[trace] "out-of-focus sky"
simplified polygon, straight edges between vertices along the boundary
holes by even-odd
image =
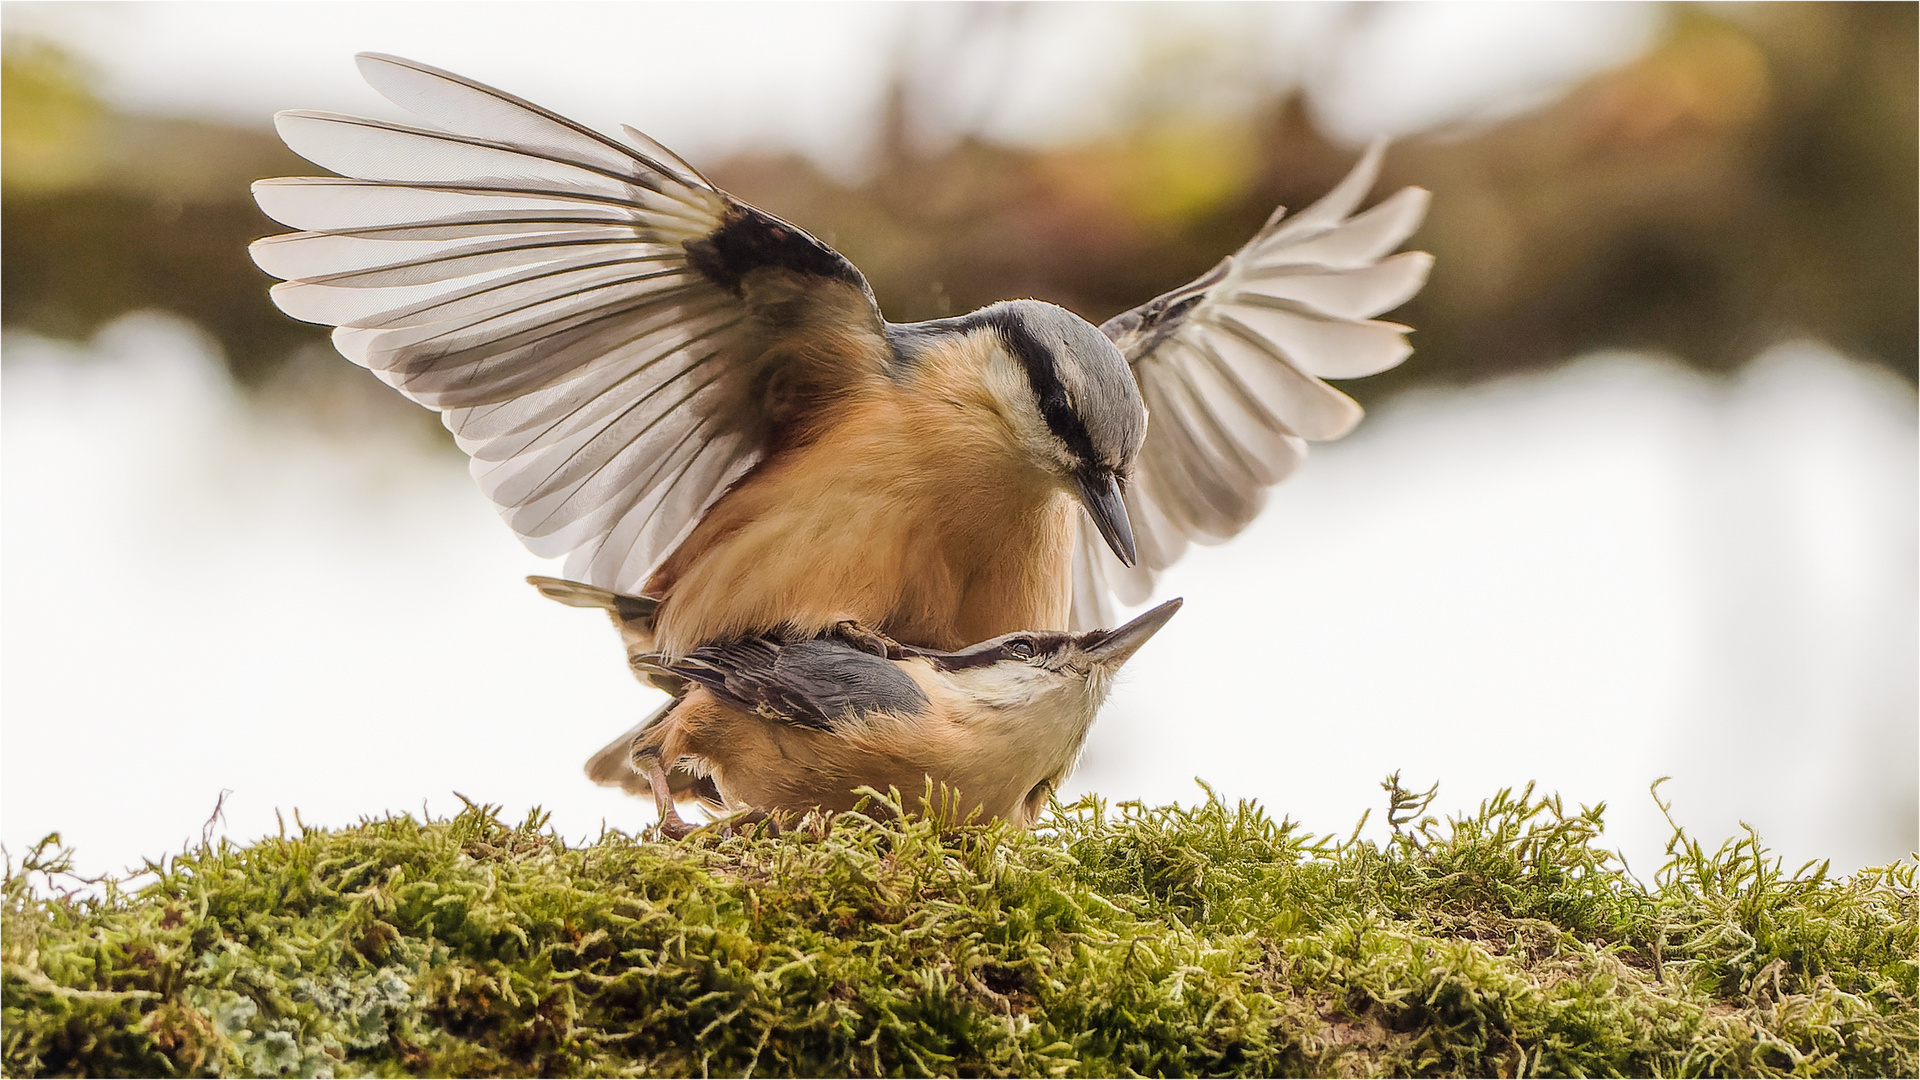
[[[1831,856],[1842,870],[1911,852],[1916,830],[1916,507],[1914,390],[1884,370],[1808,341],[1766,348],[1730,380],[1694,374],[1649,355],[1591,355],[1556,371],[1399,395],[1278,489],[1258,524],[1228,546],[1194,551],[1160,590],[1188,606],[1130,667],[1068,792],[1190,801],[1196,776],[1328,832],[1346,832],[1396,768],[1452,811],[1531,779],[1575,802],[1609,802],[1609,838],[1646,870],[1667,838],[1646,786],[1664,774],[1681,820],[1712,843],[1751,821],[1790,860]],[[315,824],[472,799],[549,809],[569,836],[648,821],[649,809],[583,781],[579,762],[658,700],[633,684],[601,619],[542,600],[519,579],[554,569],[520,550],[451,455],[407,427],[335,429],[232,387],[208,338],[179,320],[134,315],[82,344],[11,332],[5,345],[0,837],[15,851],[57,828],[91,869],[131,866],[193,838],[222,789],[232,836],[271,832],[277,808]],[[1108,5],[9,4],[4,29],[53,39],[92,66],[101,93],[117,108],[261,123],[276,108],[396,114],[354,75],[353,51],[395,51],[492,82],[603,128],[630,121],[698,161],[744,149],[795,148],[845,177],[865,169],[891,77],[904,63],[925,141],[970,134],[1039,146],[1098,135],[1161,92],[1234,110],[1281,85],[1302,84],[1318,124],[1345,141],[1497,123],[1646,48],[1670,14],[1648,4]],[[1231,70],[1215,80],[1165,60],[1186,47]]]
[[[431,3],[9,3],[3,8],[7,30],[46,37],[96,65],[106,99],[126,109],[263,123],[274,110],[392,111],[354,75],[350,57],[361,50],[399,54],[512,87],[517,94],[605,130],[632,123],[681,152],[708,159],[746,148],[791,147],[841,171],[856,169],[872,137],[890,80],[903,66],[926,98],[922,121],[938,132],[971,131],[1002,142],[1051,143],[1099,133],[1120,121],[1140,68],[1182,48],[1204,49],[1219,78],[1208,82],[1223,109],[1281,83],[1305,83],[1330,130],[1355,144],[1460,120],[1507,116],[1645,48],[1664,16],[1648,4],[1447,3],[1435,5],[1195,4]]]

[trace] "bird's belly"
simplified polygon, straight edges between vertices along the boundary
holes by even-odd
[[[774,721],[742,717],[740,726],[755,725],[754,733],[712,748],[703,761],[727,805],[737,810],[785,811],[797,814],[815,810],[838,812],[852,809],[865,796],[860,789],[899,793],[901,809],[911,813],[932,811],[1028,824],[1021,807],[1032,788],[1046,778],[1033,760],[1010,764],[992,759],[970,740],[955,739],[958,732],[942,722],[926,724],[882,717],[865,737],[793,727]]]
[[[910,645],[950,650],[1018,629],[1065,629],[1070,599],[1071,520],[1066,495],[1045,489],[1014,499],[1004,491],[918,497],[896,485],[827,470],[802,484],[765,482],[729,493],[656,577],[647,590],[663,599],[657,626],[660,651],[679,655],[705,642],[787,626],[803,634],[821,633],[842,620],[854,620]]]

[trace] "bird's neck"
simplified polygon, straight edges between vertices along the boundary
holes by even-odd
[[[1058,783],[1077,761],[1108,688],[1107,672],[1095,671],[1086,679],[1005,663],[952,676],[968,729],[974,734],[973,744],[1003,759],[996,771],[1018,779],[1022,791],[1044,780]]]

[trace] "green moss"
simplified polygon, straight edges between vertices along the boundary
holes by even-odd
[[[1087,800],[1057,809],[1039,833],[846,816],[776,838],[710,836],[664,845],[612,833],[570,848],[535,814],[516,828],[482,806],[440,822],[400,817],[191,852],[156,867],[137,890],[107,881],[80,895],[48,890],[67,866],[51,837],[6,876],[4,940],[4,1069],[10,1075],[652,1075],[656,1074],[1337,1075],[1912,1075],[1916,1070],[1916,905],[1911,862],[1832,879],[1821,866],[1788,873],[1750,835],[1709,853],[1676,830],[1669,862],[1649,887],[1596,847],[1600,810],[1566,812],[1557,799],[1504,791],[1461,820],[1419,818],[1425,802],[1390,783],[1393,836],[1384,843],[1313,837],[1247,803],[1159,809]]]

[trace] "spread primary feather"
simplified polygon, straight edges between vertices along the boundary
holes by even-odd
[[[1406,357],[1405,328],[1371,318],[1403,302],[1425,282],[1428,256],[1391,253],[1420,222],[1426,193],[1410,188],[1355,216],[1379,170],[1377,145],[1329,196],[1292,219],[1279,215],[1212,273],[1102,326],[1130,369],[1153,421],[1119,468],[1140,562],[1124,567],[1056,477],[1034,467],[1048,453],[1009,404],[1003,341],[963,318],[904,357],[857,268],[802,230],[720,192],[685,161],[632,129],[610,138],[494,88],[412,61],[367,53],[359,65],[373,87],[427,122],[426,127],[318,113],[282,113],[277,125],[291,148],[343,176],[262,181],[254,190],[265,212],[300,231],[256,242],[254,258],[279,278],[273,299],[294,317],[331,324],[341,353],[444,417],[485,493],[532,552],[567,558],[566,575],[600,588],[659,597],[658,646],[672,654],[712,639],[788,623],[810,632],[850,618],[914,644],[948,648],[1015,629],[1110,625],[1113,596],[1135,603],[1188,544],[1230,537],[1256,515],[1265,491],[1300,463],[1308,440],[1340,437],[1359,419],[1359,406],[1320,380],[1372,374]]]

